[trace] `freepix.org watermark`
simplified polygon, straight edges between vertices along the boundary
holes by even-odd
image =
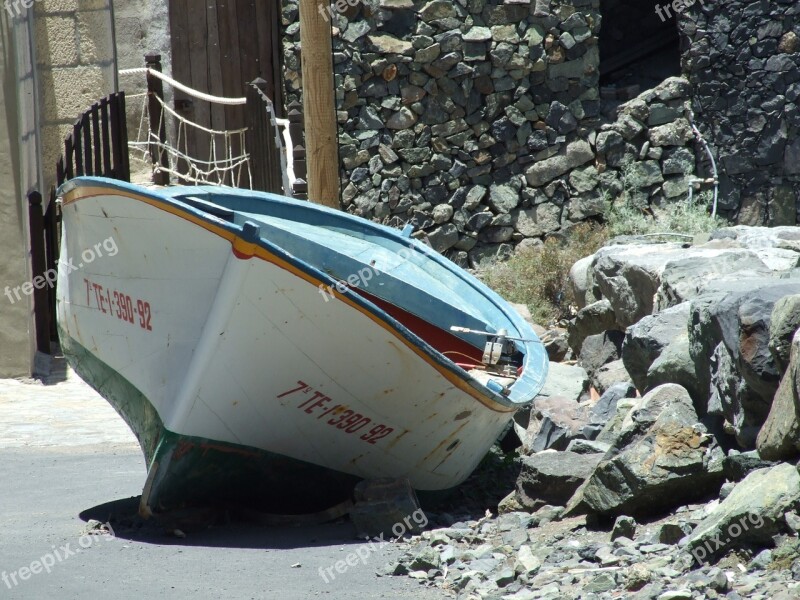
[[[51,551],[43,555],[38,559],[33,561],[28,565],[11,572],[1,571],[0,578],[8,589],[13,589],[43,572],[49,574],[56,566],[82,551],[101,544],[104,541],[110,541],[115,539],[115,532],[109,523],[100,524],[100,529],[79,538],[75,547],[72,542],[59,547],[51,545]]]
[[[355,273],[353,273],[344,280],[338,281],[334,284],[330,285],[319,284],[318,288],[319,292],[326,302],[330,301],[334,296],[334,290],[342,294],[346,292],[348,288],[357,288],[364,289],[369,287],[370,283],[373,279],[381,276],[382,272],[375,267],[376,261],[372,261],[372,265],[364,267]],[[403,264],[413,256],[413,251],[408,248],[403,248],[395,254],[401,259],[399,264]]]
[[[103,256],[115,257],[119,250],[115,240],[110,237],[81,252],[81,261],[78,265],[74,264],[75,258],[66,258],[62,257],[59,261],[60,268],[65,269],[68,274],[81,269]],[[6,286],[4,290],[4,294],[12,304],[22,299],[23,296],[31,296],[35,290],[40,290],[48,286],[52,288],[57,280],[58,274],[58,269],[49,269],[43,275],[35,276],[31,282],[26,282],[13,288]]]
[[[25,10],[29,10],[36,2],[39,2],[43,0],[5,0],[4,5],[5,9],[12,18],[20,16]]]
[[[335,14],[343,14],[347,11],[348,7],[354,7],[363,0],[335,0],[337,1],[326,6],[326,2],[324,1],[318,5],[318,11],[326,22],[331,21],[329,20],[337,15]]]
[[[333,565],[326,568],[320,567],[318,573],[326,584],[336,579],[335,571],[339,574],[343,574],[360,563],[365,566],[373,554],[390,542],[384,539],[384,535],[382,532],[379,537],[368,540],[346,555],[344,559],[336,561]],[[427,517],[422,509],[418,509],[410,515],[405,517],[403,521],[396,523],[392,526],[392,534],[397,538],[401,538],[410,531],[426,527],[428,523]]]
[[[692,549],[691,553],[699,564],[702,564],[709,556],[713,556],[752,527],[759,529],[765,524],[763,518],[760,514],[752,513],[748,513],[730,524],[725,531],[721,531],[698,546]]]
[[[658,4],[655,5],[655,11],[662,23],[673,17],[672,11],[677,16],[698,2],[704,7],[707,0],[674,0],[662,6]]]

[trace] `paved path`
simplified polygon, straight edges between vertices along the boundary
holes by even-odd
[[[161,526],[151,522],[143,523],[134,515],[145,476],[145,465],[134,436],[111,407],[59,361],[47,381],[0,380],[0,598],[22,599],[99,597],[104,599],[183,598],[305,600],[319,597],[327,600],[406,599],[437,600],[450,597],[405,578],[377,577],[374,571],[398,554],[392,544],[368,553],[362,548],[364,559],[326,583],[318,573],[362,547],[354,538],[349,522],[313,527],[267,527],[245,523],[234,523],[191,532],[183,539],[167,536]],[[98,536],[82,537],[89,519],[109,520],[117,524],[115,539]]]
[[[44,380],[0,380],[0,449],[33,447],[46,448],[81,447],[111,445],[139,449],[136,438],[114,409],[70,369],[66,369],[62,360],[57,360],[51,375]]]

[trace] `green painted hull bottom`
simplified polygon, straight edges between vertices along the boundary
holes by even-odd
[[[264,512],[284,514],[299,514],[322,511],[351,498],[354,486],[360,480],[356,477],[262,450],[200,438],[185,436],[165,431],[158,446],[150,471],[143,499],[153,512],[191,505],[244,506]]]
[[[299,514],[321,511],[352,497],[353,488],[360,478],[273,453],[250,447],[174,433],[166,429],[152,404],[137,388],[75,340],[60,330],[61,347],[72,368],[113,406],[135,434],[143,450],[148,467],[148,475],[142,498],[142,506],[156,514],[186,507],[243,506],[265,512],[285,514]]]
[[[136,388],[117,372],[101,361],[86,348],[68,335],[59,327],[59,336],[62,350],[70,365],[80,377],[105,398],[125,421],[137,438],[148,464],[152,461],[155,451],[164,428],[163,423],[150,401]]]

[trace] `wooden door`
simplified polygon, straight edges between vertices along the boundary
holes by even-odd
[[[280,60],[281,49],[280,2],[274,0],[170,0],[169,7],[172,47],[172,74],[176,80],[194,89],[217,96],[230,97],[244,97],[248,83],[259,77],[267,82],[266,92],[273,102],[278,117],[284,114]],[[188,119],[212,130],[235,130],[247,126],[244,106],[226,107],[190,98],[181,92],[176,92],[174,98],[176,111]],[[187,143],[190,156],[206,160],[208,142],[200,141],[200,135],[188,135]]]

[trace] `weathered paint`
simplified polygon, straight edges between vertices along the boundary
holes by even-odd
[[[180,204],[93,180],[68,192],[64,202],[62,252],[71,257],[113,231],[120,252],[87,265],[78,273],[60,273],[58,312],[65,346],[78,371],[102,392],[139,432],[151,468],[144,495],[155,511],[191,497],[226,496],[232,488],[230,468],[259,478],[266,492],[273,473],[296,473],[291,485],[303,489],[311,470],[334,481],[381,477],[408,477],[416,488],[434,490],[456,486],[473,470],[519,405],[491,392],[372,303],[347,290],[334,292],[335,301],[321,300],[317,287],[333,283],[330,277],[259,238],[254,228],[237,226]],[[150,303],[152,309],[150,330],[123,318],[110,318],[108,311],[119,312],[113,294],[104,294],[109,306],[87,294],[86,282]],[[137,420],[145,413],[158,434],[145,434]]]

